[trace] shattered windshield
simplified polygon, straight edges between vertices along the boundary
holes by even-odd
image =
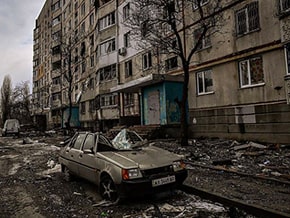
[[[122,129],[115,137],[112,141],[113,146],[119,150],[131,150],[144,145],[146,142],[146,140],[143,140],[137,133],[133,131],[129,131],[126,129]]]

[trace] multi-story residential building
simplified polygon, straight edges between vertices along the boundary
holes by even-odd
[[[64,42],[54,44],[53,39],[70,35],[75,39],[71,51],[71,60],[70,69],[73,73],[73,101],[82,127],[105,130],[119,124],[132,125],[136,124],[147,125],[154,124],[165,125],[178,124],[180,120],[179,109],[175,99],[181,99],[183,82],[182,72],[180,61],[176,56],[168,54],[157,54],[152,47],[137,49],[137,39],[130,36],[130,28],[124,25],[133,7],[130,0],[115,1],[105,0],[96,1],[84,0],[63,1],[47,0],[36,22],[34,33],[34,84],[33,91],[35,111],[36,116],[46,114],[48,124],[63,124],[68,105],[67,92],[68,83],[64,77],[68,64],[63,48]],[[224,0],[220,11],[225,21],[217,34],[204,38],[193,56],[190,66],[190,72],[188,106],[188,117],[191,137],[209,136],[283,143],[290,143],[290,108],[289,104],[290,94],[290,45],[289,28],[290,0],[242,0],[236,1]],[[186,52],[190,52],[191,46],[195,42],[200,24],[189,18],[194,18],[197,8],[193,2],[190,7],[184,8],[181,34],[186,34],[183,41]],[[211,0],[201,1],[203,7],[211,7]]]

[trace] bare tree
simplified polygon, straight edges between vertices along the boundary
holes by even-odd
[[[65,122],[66,127],[69,129],[71,128],[71,122],[73,103],[73,90],[74,78],[73,69],[74,65],[79,63],[81,61],[85,60],[86,46],[84,40],[85,38],[84,33],[80,33],[76,34],[72,33],[68,33],[62,37],[61,46],[61,52],[63,63],[63,68],[62,66],[63,71],[62,73],[64,81],[64,87],[66,87],[66,92],[68,100],[68,104],[69,112],[67,120]],[[81,47],[80,51],[77,49],[80,44],[80,48]],[[84,42],[80,43],[82,39],[83,41]]]
[[[175,99],[179,106],[181,113],[181,145],[184,146],[188,145],[188,127],[187,114],[188,108],[187,104],[190,67],[193,55],[202,47],[202,43],[212,35],[218,32],[220,24],[222,26],[222,15],[220,5],[220,0],[207,1],[205,0],[140,0],[130,2],[130,16],[124,23],[130,30],[130,35],[136,39],[138,47],[144,49],[149,47],[154,48],[156,56],[168,55],[173,54],[179,58],[183,72],[184,79],[182,99]],[[158,70],[162,69],[162,63],[159,63]],[[190,37],[190,43],[186,43]]]
[[[6,119],[9,119],[11,114],[10,111],[11,102],[12,88],[11,79],[9,75],[6,75],[4,78],[3,83],[1,89],[1,107],[3,123]]]
[[[31,97],[29,87],[29,83],[30,82],[27,81],[17,84],[13,90],[12,95],[11,110],[15,117],[16,118],[22,123],[32,123],[31,117],[30,114],[30,99]]]

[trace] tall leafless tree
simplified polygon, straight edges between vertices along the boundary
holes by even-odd
[[[11,114],[10,112],[11,100],[12,90],[12,86],[11,79],[9,75],[6,75],[4,78],[3,83],[1,89],[1,104],[2,118],[3,122],[7,119],[9,119]]]
[[[71,33],[67,33],[67,34],[62,36],[61,45],[61,54],[63,62],[62,72],[64,85],[66,93],[67,93],[68,103],[69,112],[67,120],[65,122],[67,128],[70,129],[71,127],[71,122],[73,103],[73,89],[74,79],[73,68],[75,64],[79,64],[77,63],[84,58],[86,51],[85,43],[80,43],[82,39],[85,39],[85,33],[77,33],[79,34]],[[81,45],[80,48],[81,46],[80,52],[77,48]]]
[[[20,123],[32,123],[32,120],[30,114],[30,99],[31,97],[29,87],[29,82],[27,81],[17,84],[14,88],[12,94],[11,111],[15,114],[15,118],[19,119]]]
[[[201,48],[202,43],[212,35],[217,33],[223,22],[220,4],[221,0],[213,0],[209,1],[205,0],[139,0],[130,2],[130,12],[129,18],[125,20],[124,24],[130,29],[130,35],[136,39],[138,47],[144,49],[149,47],[154,48],[156,56],[168,55],[173,54],[179,57],[184,78],[182,98],[176,100],[181,112],[181,145],[184,146],[188,145],[188,108],[187,104],[188,96],[188,89],[190,69],[193,55]],[[162,64],[157,68],[162,70]],[[188,37],[192,38],[188,44]]]

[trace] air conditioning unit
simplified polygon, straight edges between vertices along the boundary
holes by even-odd
[[[126,55],[126,47],[123,47],[118,50],[120,56],[121,55],[123,56]]]

